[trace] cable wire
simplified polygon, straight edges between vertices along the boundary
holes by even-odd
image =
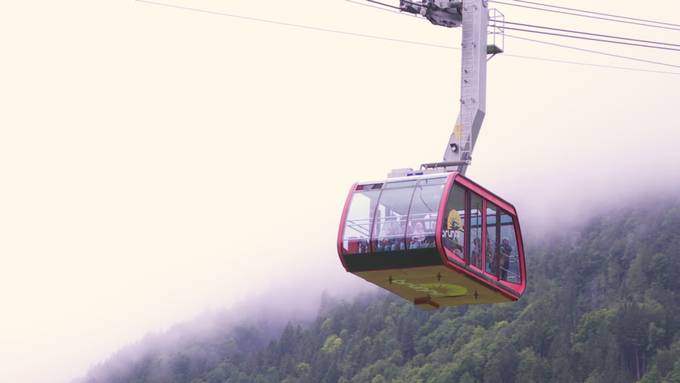
[[[657,61],[643,59],[627,56],[609,53],[595,50],[582,48],[561,44],[538,40],[528,38],[505,34],[506,37],[522,40],[528,41],[541,44],[554,46],[569,49],[585,52],[601,55],[618,58],[640,62],[648,63],[670,67],[676,68],[680,68],[680,65],[675,65]]]
[[[436,44],[432,44],[418,41],[404,40],[394,38],[364,34],[298,24],[289,23],[222,12],[176,5],[148,0],[134,0],[137,2],[155,6],[159,6],[203,13],[240,19],[289,27],[343,35],[392,42],[403,43],[411,45],[419,45],[441,49],[454,50],[460,50],[460,48],[452,46]],[[530,60],[594,67],[648,73],[665,74],[669,75],[680,76],[680,72],[663,71],[657,70],[618,66],[554,59],[542,57],[505,54],[503,56]],[[535,40],[511,36],[514,38],[537,42],[539,41]],[[609,55],[609,54],[597,51],[590,51],[594,53]],[[655,64],[666,65],[662,63],[650,62]],[[543,43],[554,45],[552,43],[540,42]],[[568,48],[579,49],[573,47]]]
[[[370,39],[424,46],[429,47],[456,50],[460,50],[460,48],[446,45],[410,40],[394,38],[368,34],[319,27],[260,18],[203,9],[165,3],[149,0],[135,0],[136,2],[165,7],[208,14],[216,15],[262,23],[271,24],[295,28],[336,34]]]
[[[531,24],[520,23],[508,21],[504,21],[500,24],[507,24],[528,27],[533,28],[550,30],[563,32],[580,34],[584,35],[600,37],[617,39],[621,40],[637,42],[661,45],[680,47],[680,44],[660,42],[658,41],[638,39],[633,38],[602,34],[588,32],[566,29],[535,25]],[[353,0],[346,0],[351,1]]]
[[[386,7],[398,10],[401,10],[401,8],[397,6],[392,5],[378,1],[374,0],[364,0],[367,1],[367,2],[377,4]]]
[[[540,3],[531,1],[523,0],[509,0],[517,2],[529,4],[565,10],[591,14],[602,16],[612,17],[617,18],[634,21],[657,24],[676,27],[680,28],[680,24],[671,23],[652,20],[631,17],[612,14],[608,13],[591,11],[573,8],[551,4]]]
[[[640,72],[680,76],[680,72],[675,72],[658,70],[629,67],[612,65],[602,64],[588,63],[576,61],[557,59],[541,57],[522,55],[504,53],[497,57],[507,57],[530,60],[573,65],[606,69],[612,69],[636,72]]]
[[[501,24],[490,24],[491,26],[503,29],[532,33],[561,37],[591,41],[609,43],[616,44],[639,47],[675,51],[680,52],[680,49],[670,47],[654,46],[646,44],[641,44],[622,41],[618,41],[580,36],[558,33],[532,30],[528,29],[518,28],[504,26]]]
[[[676,31],[680,31],[680,28],[671,27],[659,25],[629,21],[618,19],[585,14],[576,13],[551,9],[541,8],[537,7],[506,2],[497,0],[488,0],[491,2],[498,4],[506,5],[510,6],[555,13],[561,14],[581,17],[601,20],[626,24],[642,26],[661,29],[671,30]]]
[[[379,4],[382,6],[367,4],[357,0],[345,0],[346,2],[357,5],[374,9],[382,11],[414,18],[419,18],[419,16],[414,14],[399,11],[392,9],[387,8],[396,8],[394,7],[380,2],[374,1],[364,0],[370,3]],[[399,10],[401,8],[395,7]]]

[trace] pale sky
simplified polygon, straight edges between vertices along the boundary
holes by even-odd
[[[410,167],[440,159],[458,111],[460,51],[323,33],[129,1],[65,1],[2,2],[0,13],[0,382],[65,382],[85,373],[88,367],[151,331],[159,331],[211,308],[221,308],[282,285],[298,286],[307,293],[340,292],[364,283],[344,272],[335,253],[336,228],[347,190],[355,180],[382,178],[391,168]],[[677,190],[680,130],[678,116],[680,76],[594,68],[526,60],[500,55],[489,62],[487,115],[468,176],[515,203],[523,220],[537,225],[577,219],[598,204],[611,204],[629,195],[657,195],[659,188]],[[457,46],[461,31],[436,28],[425,21],[363,7],[342,0],[282,2],[167,0],[171,4],[367,34]],[[499,5],[508,20],[680,43],[680,31],[656,30],[541,13]],[[679,23],[680,5],[676,0],[660,0],[642,8],[639,1],[553,1],[558,4]],[[680,68],[666,68],[506,39],[506,53],[679,72]],[[680,64],[679,52],[665,52],[564,40],[558,42]]]

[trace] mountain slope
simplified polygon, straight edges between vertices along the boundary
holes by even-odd
[[[680,213],[680,202],[674,199],[607,213],[591,220],[578,230],[558,233],[528,247],[529,291],[519,302],[501,305],[460,307],[431,313],[420,311],[408,303],[383,293],[360,297],[351,302],[333,302],[326,299],[316,320],[309,325],[289,324],[275,341],[265,346],[256,328],[249,332],[231,332],[227,338],[198,342],[172,352],[149,352],[113,377],[90,373],[86,382],[190,382],[194,383],[255,382],[587,382],[680,382]],[[211,363],[197,363],[206,359],[196,357],[213,350]],[[155,372],[164,366],[162,378]]]

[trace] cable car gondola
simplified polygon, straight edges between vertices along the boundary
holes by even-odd
[[[346,270],[413,302],[419,307],[428,308],[465,304],[506,302],[518,300],[526,288],[526,268],[520,228],[515,208],[509,203],[465,177],[486,111],[486,78],[487,60],[503,51],[502,45],[503,15],[494,10],[493,25],[489,31],[490,14],[487,0],[456,0],[415,2],[400,0],[400,11],[425,17],[433,24],[449,28],[462,27],[461,109],[441,162],[421,165],[421,170],[399,169],[392,172],[386,181],[356,183],[349,193],[342,216],[337,243],[339,256]],[[494,37],[489,45],[488,34]]]
[[[509,203],[460,174],[453,172],[394,178],[378,182],[361,182],[353,185],[347,198],[340,225],[337,246],[341,261],[347,271],[396,294],[423,308],[434,308],[464,304],[509,302],[519,299],[526,288],[525,262],[520,227],[515,208]]]

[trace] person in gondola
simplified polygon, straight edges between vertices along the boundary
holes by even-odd
[[[397,239],[400,233],[399,226],[400,226],[398,222],[391,220],[384,222],[384,228],[382,232],[381,237],[378,244],[378,251],[394,251],[399,250],[399,242]]]
[[[479,238],[474,238],[474,239],[472,243],[472,248],[470,254],[471,260],[470,258],[470,263],[476,267],[480,267],[481,247],[481,242]]]
[[[512,253],[512,247],[508,238],[503,238],[500,245],[499,254],[499,258],[500,276],[502,280],[507,280],[507,274],[509,267],[509,260]]]
[[[411,234],[410,248],[416,249],[425,247],[425,243],[426,237],[424,227],[422,222],[416,222],[412,233]]]
[[[488,235],[486,241],[486,272],[495,274],[496,270],[495,264],[496,258],[495,256],[496,252],[494,246]]]
[[[367,254],[368,252],[368,241],[364,239],[359,239],[357,245],[357,253],[360,254]]]

